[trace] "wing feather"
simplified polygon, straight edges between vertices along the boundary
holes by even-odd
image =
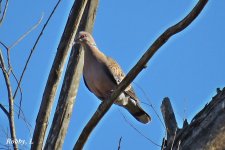
[[[115,81],[117,85],[125,78],[125,75],[118,63],[111,58],[109,57],[107,57],[108,63],[107,62],[107,67],[109,71],[109,74],[112,74],[110,75],[114,78],[114,82]],[[130,97],[136,101],[139,101],[131,85],[130,85],[125,89],[124,93],[125,91],[125,94],[129,95]]]

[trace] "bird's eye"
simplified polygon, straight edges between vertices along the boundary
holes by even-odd
[[[81,37],[81,39],[88,36],[84,34],[85,35],[81,35],[80,39]]]

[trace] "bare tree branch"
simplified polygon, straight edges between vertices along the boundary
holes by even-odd
[[[16,104],[14,102],[15,107],[19,108],[18,109],[18,111],[15,110],[17,109],[14,110],[17,115],[19,115],[19,111],[20,111],[20,115],[21,113],[20,117],[24,122],[28,129],[30,134],[30,138],[32,136],[31,133],[31,129],[32,127],[30,123],[28,122],[22,109],[19,110],[19,109],[20,107]],[[9,106],[10,105],[3,105],[0,103],[1,106],[0,107],[5,107],[2,109],[6,109],[2,111],[6,111],[8,113],[7,109],[5,108]]]
[[[4,60],[1,49],[0,51],[0,60],[2,68],[1,68],[3,73],[4,79],[5,77],[5,82],[7,89],[8,94],[9,108],[9,122],[11,137],[12,140],[15,141],[16,137],[16,131],[14,121],[14,100],[13,98],[11,85],[9,77],[6,71]],[[13,142],[13,146],[15,150],[19,149],[18,148],[17,142]]]
[[[14,47],[21,41],[31,32],[38,27],[41,22],[43,19],[44,15],[42,14],[41,18],[39,19],[37,23],[36,23],[26,32],[20,37],[10,46],[9,47],[10,50]]]
[[[15,74],[13,70],[13,67],[11,71],[11,72],[17,84],[18,85],[19,85],[20,94],[19,107],[18,118],[18,120],[22,111],[21,106],[22,108],[22,104],[23,94],[22,89],[20,85],[19,81]],[[15,105],[17,104],[15,103],[14,103]],[[14,97],[14,99],[15,99],[15,98]]]
[[[8,47],[9,46],[7,46],[2,42],[0,40],[0,44],[6,49],[7,55],[7,59],[8,67],[7,65],[8,70],[7,73],[10,77],[11,68],[10,57],[10,52],[9,54],[10,50]],[[6,68],[6,67],[5,66],[5,68]]]
[[[0,103],[0,107],[6,115],[9,120],[9,114],[6,108]]]
[[[160,122],[166,131],[166,128],[164,124],[162,119],[161,118],[159,114],[156,110],[156,109],[153,105],[153,104],[148,95],[144,90],[142,87],[137,84],[133,82],[142,92],[146,98],[148,102],[149,103],[141,102],[141,103],[146,105],[152,108],[152,109],[155,113]]]
[[[14,100],[16,96],[16,95],[21,83],[25,72],[30,60],[33,53],[40,39],[41,35],[42,35],[44,30],[48,23],[53,13],[52,13],[47,20],[42,29],[39,35],[38,36],[37,40],[36,40],[34,45],[32,49],[31,50],[26,62],[23,70],[21,75],[16,89],[13,96]],[[33,30],[39,25],[43,18],[43,14],[42,16],[36,24],[28,31],[17,40],[11,47],[11,48],[18,44],[18,42],[19,42]]]
[[[10,75],[11,70],[13,73],[12,73],[14,77],[14,78],[16,81],[18,83],[18,80],[13,71],[13,69],[11,65],[10,56],[9,51],[10,53],[10,50],[4,43],[0,41],[0,44],[5,48],[7,52],[7,56],[8,68],[7,74]],[[19,86],[21,94],[22,95],[22,90],[20,86],[19,85],[19,84],[17,85]],[[13,99],[15,99],[14,96]],[[21,97],[22,100],[22,96]]]
[[[76,143],[74,146],[74,150],[82,149],[90,134],[101,119],[109,109],[116,99],[120,94],[134,79],[146,65],[147,63],[150,59],[161,46],[166,43],[167,40],[173,35],[181,31],[191,24],[194,19],[198,16],[208,1],[209,0],[199,0],[199,1],[189,14],[182,20],[180,22],[169,28],[158,38],[144,54],[138,62],[131,70],[114,91],[109,99],[101,103],[97,110],[84,128]]]
[[[80,78],[83,70],[84,58],[84,52],[79,44],[73,46],[70,56],[64,79],[60,94],[59,99],[54,117],[46,143],[44,149],[62,149],[62,147],[68,127],[73,108],[73,107],[77,93],[80,81]],[[86,5],[81,21],[79,26],[78,31],[82,31],[84,30],[90,32],[92,32],[92,30],[96,14],[96,10],[98,5],[98,0],[89,0]]]
[[[8,5],[8,0],[6,0],[6,2],[3,13],[0,19],[0,25],[1,25],[5,17],[7,11]]]
[[[7,51],[8,48],[4,43],[0,41],[0,43]]]
[[[6,48],[7,54],[8,70],[8,74],[9,76],[12,71],[13,76],[17,83],[17,87],[13,97],[14,100],[18,89],[20,89],[20,99],[19,104],[20,110],[19,108],[18,119],[20,115],[20,113],[22,102],[22,90],[20,86],[20,84],[22,80],[23,74],[25,70],[23,70],[23,72],[21,76],[20,80],[18,80],[13,70],[13,67],[11,66],[10,53],[11,49],[14,47],[22,40],[33,30],[40,24],[43,18],[43,14],[42,16],[37,23],[33,26],[25,33],[15,42],[9,47],[8,47],[4,44],[1,42],[2,45]]]
[[[20,85],[22,81],[24,74],[28,65],[34,51],[43,33],[50,19],[54,13],[58,5],[61,0],[59,1],[58,2],[48,18],[36,40],[34,45],[30,52],[21,75],[19,81],[17,81],[17,87],[14,93],[13,98],[15,99],[18,89],[20,89],[20,92],[21,90]],[[43,14],[41,18],[29,31],[28,31],[17,40],[11,47],[11,48],[18,44],[22,39],[26,36],[39,25],[43,18]],[[21,107],[22,101],[22,92],[19,93],[21,93],[20,103],[19,101],[19,107]],[[20,110],[18,116],[18,117],[20,116],[21,108],[18,109]]]
[[[118,149],[119,150],[120,150],[121,146],[122,139],[122,135],[119,140]]]
[[[25,124],[29,132],[30,138],[32,137],[32,126],[31,125],[27,120],[25,116],[22,111],[20,110],[16,111],[15,109],[15,113],[19,116],[19,113],[23,114],[24,115],[20,115],[20,117]],[[21,112],[22,112],[22,113],[21,113]]]
[[[147,140],[154,145],[158,147],[162,147],[161,146],[145,135],[140,131],[130,122],[128,120],[122,112],[121,113],[126,123],[129,123],[127,124],[135,130],[135,131]]]
[[[39,149],[37,150],[42,149],[42,147],[46,131],[46,129],[48,125],[48,121],[52,107],[54,100],[59,81],[60,79],[69,50],[71,50],[76,33],[85,7],[87,2],[87,0],[76,0],[70,12],[69,19],[68,17],[67,23],[60,41],[55,58],[53,63],[43,95],[41,104],[38,115],[36,120],[36,124],[33,137],[33,143],[31,147],[32,150]]]
[[[20,86],[17,78],[15,74],[14,73],[12,65],[11,67],[10,53],[9,55],[10,50],[4,43],[0,41],[0,44],[6,49],[7,53],[7,59],[8,65],[8,69],[7,73],[9,77],[10,75],[10,73],[11,71],[14,78],[19,86],[20,92],[20,105],[22,101],[22,90]],[[19,114],[20,114],[19,112],[18,116],[19,118]],[[15,99],[14,96],[13,99]],[[5,68],[6,70],[6,67]]]

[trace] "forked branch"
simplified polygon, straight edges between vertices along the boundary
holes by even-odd
[[[1,25],[6,15],[7,10],[8,6],[8,1],[10,0],[6,0],[6,1],[3,13],[0,19],[0,25]],[[1,2],[2,2],[2,1],[1,0]]]
[[[16,139],[16,132],[14,120],[14,101],[12,93],[12,89],[8,73],[7,73],[4,60],[3,55],[1,50],[0,49],[0,54],[1,70],[2,70],[5,81],[6,87],[7,87],[9,108],[8,115],[9,113],[8,121],[9,119],[10,132],[12,141],[15,141]],[[18,148],[18,144],[15,142],[13,142],[13,146],[15,150],[19,149]],[[3,110],[4,112],[4,109]]]
[[[82,149],[89,136],[93,130],[105,114],[109,109],[116,99],[120,94],[134,79],[141,71],[145,66],[150,59],[161,46],[166,43],[166,42],[170,37],[186,28],[186,27],[192,23],[195,18],[199,15],[208,1],[209,0],[199,0],[199,1],[189,14],[182,20],[180,22],[169,28],[154,42],[137,63],[130,71],[120,84],[117,87],[112,94],[109,100],[105,101],[101,103],[97,110],[84,128],[77,141],[74,147],[75,150],[79,150]]]

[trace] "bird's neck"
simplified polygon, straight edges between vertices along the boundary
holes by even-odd
[[[97,46],[94,42],[92,43],[89,42],[85,44],[84,47],[86,57],[100,57],[98,56],[103,57],[106,56],[99,50]]]
[[[96,49],[97,48],[98,49],[96,44],[94,40],[92,41],[87,41],[84,43],[83,43],[85,47],[87,47],[89,49]]]

